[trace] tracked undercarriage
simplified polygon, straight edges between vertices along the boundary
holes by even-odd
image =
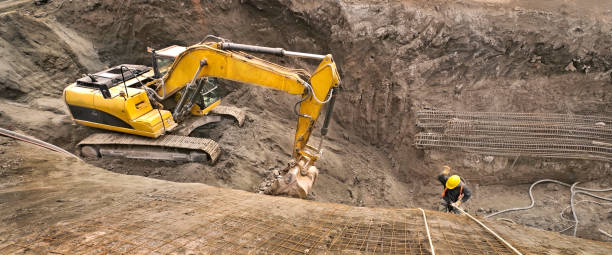
[[[190,137],[189,134],[198,128],[208,124],[221,121],[221,115],[233,118],[238,126],[242,126],[246,117],[245,111],[236,107],[224,106],[217,106],[212,113],[217,115],[197,117],[190,118],[179,125],[171,134],[167,134],[155,139],[139,136],[117,133],[97,133],[90,136],[78,143],[78,148],[81,155],[88,158],[109,156],[136,159],[159,160],[190,162],[207,162],[212,165],[216,163],[221,153],[221,149],[218,143],[211,139],[198,137]]]
[[[212,165],[216,162],[221,152],[219,145],[215,141],[204,138],[170,135],[165,135],[157,139],[152,139],[144,137],[115,133],[98,133],[90,136],[85,139],[78,144],[82,155],[86,157],[115,156],[136,159],[162,160],[203,162],[209,161]]]

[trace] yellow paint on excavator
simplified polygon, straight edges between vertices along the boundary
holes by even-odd
[[[165,131],[169,131],[177,126],[172,117],[171,113],[166,110],[159,110],[153,109],[150,103],[145,91],[139,88],[127,87],[127,94],[125,93],[126,89],[122,84],[109,89],[113,98],[105,99],[100,92],[92,88],[82,87],[75,84],[70,84],[64,91],[64,101],[71,107],[81,107],[109,114],[124,122],[129,126],[122,126],[106,124],[102,122],[89,121],[73,117],[74,113],[71,110],[71,115],[76,123],[87,126],[115,131],[154,138],[160,137]],[[164,124],[160,123],[163,117]]]

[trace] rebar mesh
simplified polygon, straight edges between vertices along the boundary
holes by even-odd
[[[506,254],[510,255],[514,253],[505,246],[499,240],[488,238],[491,235],[479,226],[470,221],[458,220],[459,219],[465,219],[465,217],[454,215],[444,215],[444,219],[438,215],[433,215],[429,217],[436,223],[432,225],[432,240],[436,245],[436,254]]]
[[[603,116],[578,115],[570,114],[536,113],[519,113],[497,112],[461,112],[437,110],[421,110],[417,112],[417,125],[424,128],[433,127],[440,127],[445,125],[450,119],[459,119],[467,121],[475,121],[479,120],[488,121],[494,121],[509,122],[507,121],[546,123],[546,122],[557,123],[582,123],[588,125],[595,124],[601,122],[608,126],[612,124],[612,118]]]
[[[333,254],[337,253],[362,254],[431,254],[423,216],[419,209],[389,209],[353,207],[335,204],[311,203],[305,201],[254,195],[246,199],[237,199],[227,195],[220,194],[198,201],[162,200],[140,201],[126,205],[120,204],[112,206],[105,214],[92,215],[86,219],[58,224],[44,232],[0,244],[0,254],[30,253],[77,254]],[[438,217],[438,213],[428,212],[428,222],[431,226],[432,240],[438,254],[509,254],[509,250],[502,246],[495,238],[465,217]],[[269,207],[275,207],[275,213],[270,213]],[[461,227],[446,228],[449,224]],[[447,252],[446,247],[452,247],[452,252]]]
[[[516,113],[468,112],[458,112],[426,110],[417,112],[417,125],[427,131],[416,135],[415,143],[418,148],[443,150],[458,149],[468,152],[491,155],[510,156],[525,156],[559,158],[590,159],[612,161],[612,119],[608,117],[560,114]]]

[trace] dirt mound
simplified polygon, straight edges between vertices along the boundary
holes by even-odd
[[[90,42],[59,23],[51,20],[40,19],[27,15],[14,12],[1,14],[0,19],[4,25],[0,29],[0,50],[4,60],[0,65],[0,83],[1,97],[5,98],[26,100],[44,96],[60,96],[63,87],[75,77],[90,70],[98,69],[103,67],[102,63],[98,60],[97,55]]]
[[[477,192],[467,208],[480,214],[527,203],[527,184],[541,178],[553,178],[568,182],[582,181],[595,186],[611,186],[612,169],[608,163],[576,160],[544,160],[522,157],[510,158],[452,153],[424,152],[414,148],[415,111],[425,107],[453,110],[543,112],[612,115],[611,71],[612,63],[611,13],[603,11],[609,2],[592,0],[581,6],[571,4],[555,5],[553,1],[447,1],[319,1],[312,3],[286,0],[270,1],[257,0],[204,2],[200,1],[56,1],[37,7],[27,3],[17,10],[13,5],[0,15],[3,25],[0,29],[0,96],[0,115],[8,128],[21,130],[72,150],[77,142],[97,130],[71,125],[60,98],[63,87],[83,74],[121,63],[150,64],[145,47],[161,48],[173,44],[190,45],[200,41],[208,34],[215,34],[239,42],[317,53],[332,53],[341,70],[343,82],[323,158],[318,163],[321,173],[310,199],[345,203],[353,205],[436,208],[440,187],[433,177],[444,163],[451,165]],[[141,175],[181,182],[197,182],[254,191],[263,178],[275,169],[283,168],[289,158],[295,119],[292,108],[298,98],[261,88],[228,83],[224,103],[247,109],[249,121],[240,129],[227,120],[203,132],[219,141],[224,152],[217,165],[161,163],[132,160],[99,160],[91,163],[120,173]],[[563,221],[557,217],[565,202],[561,199],[542,205],[546,210],[533,212],[533,218],[511,215],[517,222],[555,230]],[[271,58],[285,65],[312,69],[312,62],[289,59]],[[599,206],[590,204],[585,206],[592,218],[603,217]],[[560,191],[551,188],[541,194],[556,197]],[[581,236],[604,238],[601,234],[585,233]]]

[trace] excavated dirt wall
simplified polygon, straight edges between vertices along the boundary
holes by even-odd
[[[498,172],[508,168],[514,159],[501,158],[484,167],[478,157],[465,158],[461,155],[424,154],[413,147],[413,136],[417,131],[414,124],[414,112],[425,107],[453,110],[482,111],[541,112],[611,115],[610,71],[612,62],[609,13],[574,6],[546,4],[537,5],[523,1],[462,1],[452,4],[443,2],[397,1],[255,1],[223,1],[214,3],[193,1],[149,3],[139,2],[90,1],[79,4],[61,4],[61,11],[54,14],[59,22],[69,24],[92,37],[102,60],[112,64],[129,62],[148,63],[148,59],[142,49],[146,46],[162,47],[169,44],[191,44],[210,34],[218,34],[236,41],[281,47],[301,51],[333,53],[342,70],[343,86],[335,116],[339,123],[353,135],[386,152],[396,175],[406,181],[412,174],[430,174],[429,168],[435,168],[441,162],[448,162],[474,179],[479,179],[483,171]],[[583,163],[563,162],[553,167],[537,167],[537,171],[526,170],[542,162],[522,159],[514,167],[521,169],[519,176],[507,174],[497,179],[522,178],[527,182],[551,173],[564,175],[564,179],[582,178],[586,180],[596,178],[610,169],[599,163],[585,163],[586,174],[566,174],[573,170],[566,166]],[[290,107],[280,106],[278,111],[290,118]],[[306,65],[307,63],[286,60],[290,64]],[[610,5],[601,0],[597,5]]]

